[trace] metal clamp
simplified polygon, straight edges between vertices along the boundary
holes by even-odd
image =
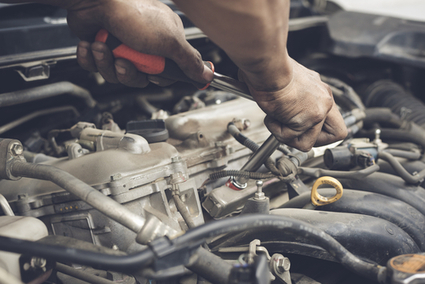
[[[343,194],[343,187],[341,183],[336,179],[332,177],[328,176],[327,176],[317,179],[316,181],[313,185],[311,192],[311,201],[313,205],[317,206],[321,206],[333,203],[341,198]],[[334,196],[330,197],[326,197],[319,194],[317,190],[319,186],[325,184],[327,184],[332,186],[336,189],[336,194]]]

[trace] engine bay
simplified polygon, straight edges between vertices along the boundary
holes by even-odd
[[[0,48],[0,192],[0,283],[188,283],[422,283],[425,278],[425,183],[425,108],[423,93],[425,86],[425,23],[384,16],[344,11],[330,1],[291,1],[288,47],[290,56],[307,67],[320,73],[323,81],[330,86],[349,133],[344,141],[302,152],[282,144],[274,144],[264,122],[265,115],[255,102],[213,87],[203,90],[182,82],[163,87],[150,84],[145,90],[107,83],[99,74],[81,70],[75,58],[76,38],[67,30],[65,10],[34,4],[0,6],[0,37],[6,44]],[[181,16],[189,42],[224,75],[237,79],[237,68],[222,50],[212,42],[169,2],[163,0]]]

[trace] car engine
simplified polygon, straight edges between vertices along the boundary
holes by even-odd
[[[349,132],[347,139],[305,153],[276,142],[263,123],[265,115],[254,101],[211,87],[203,91],[182,81],[166,87],[152,85],[140,90],[106,82],[99,74],[82,70],[77,63],[75,53],[78,40],[67,27],[65,10],[38,4],[0,5],[0,122],[0,283],[49,283],[54,284],[85,283],[286,283],[425,283],[425,155],[425,108],[423,93],[425,86],[425,23],[385,16],[346,11],[331,1],[298,1],[291,1],[288,44],[289,54],[305,66],[318,72],[330,87]],[[163,0],[183,19],[187,40],[217,67],[215,71],[237,79],[237,68],[222,50],[211,41],[170,2]]]

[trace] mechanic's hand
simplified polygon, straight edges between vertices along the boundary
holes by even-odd
[[[272,92],[258,91],[252,85],[242,71],[241,77],[248,85],[252,95],[259,105],[267,114],[265,121],[266,125],[279,141],[302,151],[308,151],[314,146],[322,146],[345,138],[347,134],[347,130],[342,117],[336,106],[329,86],[321,81],[319,74],[306,68],[290,58],[289,62],[292,66],[292,77],[288,84],[283,88],[277,91]]]
[[[68,7],[68,23],[72,31],[82,40],[79,44],[77,50],[77,59],[82,68],[94,72],[98,71],[109,83],[121,83],[133,87],[145,87],[150,81],[161,86],[173,83],[171,80],[139,72],[132,63],[124,59],[114,59],[111,51],[104,43],[98,42],[92,43],[97,32],[103,27],[131,48],[144,53],[163,56],[174,60],[188,77],[198,82],[205,83],[210,82],[213,78],[213,73],[204,66],[200,53],[196,50],[186,41],[183,25],[178,15],[173,12],[168,6],[156,0],[96,0],[92,1],[77,1],[72,5]]]

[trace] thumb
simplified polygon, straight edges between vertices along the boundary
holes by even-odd
[[[213,71],[204,64],[201,54],[195,49],[186,41],[180,46],[180,51],[174,53],[172,60],[175,61],[182,71],[191,79],[197,82],[203,83],[207,83],[213,81]]]

